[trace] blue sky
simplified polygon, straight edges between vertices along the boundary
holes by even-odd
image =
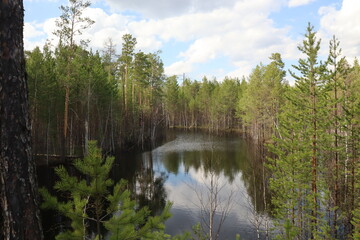
[[[185,75],[190,78],[200,80],[204,76],[211,78],[215,77],[220,80],[226,76],[237,77],[248,76],[252,69],[261,62],[267,65],[269,56],[274,52],[280,52],[288,69],[294,64],[300,56],[297,47],[301,42],[308,22],[312,23],[318,32],[318,37],[322,39],[321,57],[325,58],[328,51],[328,43],[331,36],[335,34],[341,42],[343,53],[350,61],[360,54],[360,0],[202,0],[92,0],[92,5],[84,14],[95,20],[95,24],[83,33],[82,38],[91,40],[89,47],[95,50],[103,50],[106,39],[111,38],[120,52],[123,34],[129,33],[138,39],[137,50],[148,52],[154,52],[160,50],[167,75]],[[43,46],[47,38],[56,41],[52,33],[55,29],[55,20],[61,13],[58,6],[67,4],[67,0],[24,0],[25,10],[25,49],[30,50],[37,46]]]

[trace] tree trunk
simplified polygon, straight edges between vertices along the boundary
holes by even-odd
[[[63,158],[63,160],[65,160],[67,152],[68,134],[67,136],[68,126],[68,120],[69,106],[70,90],[69,86],[65,86],[65,96],[64,111],[63,128],[62,147],[62,152],[61,154]]]
[[[335,80],[334,87],[334,97],[335,103],[334,107],[335,131],[335,139],[334,143],[335,151],[335,174],[334,195],[334,211],[333,226],[334,236],[336,240],[337,238],[338,233],[337,228],[337,223],[338,219],[337,219],[339,204],[339,188],[338,184],[339,180],[339,158],[338,145],[339,147],[338,138],[338,132],[339,128],[338,119],[339,114],[338,113],[338,104],[337,83],[337,77],[335,72],[334,82]],[[335,64],[335,71],[336,69],[337,68]]]
[[[86,109],[86,113],[84,125],[85,130],[84,137],[84,156],[87,156],[88,154],[88,143],[90,138],[89,137],[89,128],[90,110],[90,102],[91,96],[90,81],[89,79],[87,95]],[[106,133],[106,130],[107,126],[106,126],[105,131]]]
[[[0,239],[8,240],[13,239],[43,239],[38,204],[37,185],[35,172],[35,165],[32,158],[31,143],[31,129],[28,108],[28,92],[25,71],[25,66],[23,46],[23,20],[24,12],[22,0],[2,0],[0,4],[0,67],[1,71],[0,76],[0,197],[1,225]]]
[[[317,198],[317,165],[318,167],[317,158],[317,142],[318,138],[317,133],[317,105],[316,86],[314,81],[313,80],[311,84],[312,106],[312,122],[313,126],[312,147],[311,169],[312,175],[311,186],[312,190],[313,206],[311,212],[312,219],[311,220],[311,239],[314,239],[314,233],[318,231],[317,214],[318,207]]]

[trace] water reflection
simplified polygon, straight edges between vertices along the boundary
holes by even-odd
[[[219,200],[232,207],[221,229],[220,239],[235,239],[236,233],[241,233],[241,239],[257,239],[256,226],[263,228],[264,221],[263,216],[268,216],[264,209],[264,203],[261,164],[254,156],[253,152],[255,148],[245,140],[238,136],[215,136],[210,134],[199,132],[169,131],[163,144],[151,151],[145,152],[122,152],[117,155],[110,177],[117,183],[122,177],[128,181],[128,186],[139,203],[140,207],[147,206],[151,209],[153,214],[161,212],[167,201],[173,201],[172,216],[166,223],[166,232],[172,235],[181,233],[185,230],[190,230],[192,226],[201,221],[202,213],[200,205],[201,196],[205,202],[211,186],[211,182],[215,179],[220,189]],[[52,239],[59,232],[58,225],[65,220],[59,216],[53,217],[54,212],[42,211],[46,223],[44,227],[46,239]],[[53,168],[38,168],[38,175],[40,182],[40,186],[45,186],[51,189],[56,179],[53,173]],[[221,210],[219,210],[214,217],[215,223],[219,222]],[[225,203],[231,194],[231,203]]]
[[[149,206],[156,211],[161,211],[166,201],[173,201],[173,206],[172,210],[173,216],[166,224],[166,229],[169,234],[176,234],[190,229],[196,223],[201,221],[204,211],[200,207],[207,197],[211,183],[215,178],[217,183],[221,188],[219,198],[225,205],[231,195],[231,210],[225,222],[222,226],[220,235],[222,239],[235,239],[235,234],[240,232],[242,239],[256,239],[256,226],[259,222],[259,217],[262,213],[264,202],[261,181],[257,162],[251,159],[252,154],[246,141],[237,136],[217,136],[196,132],[178,132],[174,131],[169,133],[174,139],[165,143],[152,151],[147,152],[134,156],[137,164],[136,171],[132,179],[133,189],[141,203]],[[215,222],[220,220],[222,210],[220,206],[215,217]]]

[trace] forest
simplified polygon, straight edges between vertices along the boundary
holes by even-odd
[[[201,129],[215,133],[236,132],[250,139],[258,147],[257,156],[263,164],[262,177],[269,198],[274,227],[271,231],[272,239],[360,239],[360,65],[357,59],[350,63],[342,54],[341,43],[335,35],[329,43],[327,59],[319,59],[320,41],[313,26],[309,23],[298,51],[303,57],[287,71],[279,53],[272,53],[269,64],[260,63],[254,67],[250,75],[236,78],[191,80],[183,76],[165,76],[163,63],[158,52],[148,53],[136,50],[137,39],[129,34],[124,34],[121,52],[117,52],[112,39],[106,41],[102,50],[94,51],[88,47],[88,39],[81,39],[81,32],[93,24],[92,20],[81,15],[91,3],[80,0],[71,0],[70,5],[61,7],[62,14],[57,22],[59,43],[48,41],[44,47],[25,52],[32,144],[32,152],[35,159],[46,156],[73,157],[85,158],[85,164],[77,161],[74,166],[85,174],[93,173],[85,165],[98,166],[99,175],[88,175],[99,179],[106,188],[112,188],[114,195],[105,195],[106,189],[92,190],[93,185],[85,186],[87,181],[77,183],[62,167],[56,172],[64,182],[57,185],[57,189],[69,191],[74,206],[62,205],[45,190],[40,190],[48,208],[56,209],[72,220],[71,228],[73,232],[61,233],[57,239],[83,239],[85,231],[83,221],[65,213],[69,208],[81,215],[86,208],[83,196],[77,192],[71,192],[70,184],[83,184],[87,191],[86,196],[95,196],[90,202],[95,203],[95,213],[114,217],[107,221],[106,227],[112,231],[120,231],[116,226],[123,224],[127,226],[116,239],[125,239],[126,234],[133,234],[140,239],[171,239],[163,231],[162,223],[168,218],[169,204],[159,217],[149,217],[148,209],[138,213],[134,213],[136,203],[130,200],[131,193],[126,190],[125,183],[113,186],[105,179],[112,165],[112,160],[101,161],[101,154],[94,144],[94,139],[104,155],[109,156],[121,150],[147,149],[153,147],[165,128]],[[132,216],[133,228],[125,224],[126,216],[117,219],[115,211],[122,211]],[[104,197],[111,212],[102,211],[96,203],[103,204]],[[186,234],[175,239],[200,239]],[[286,79],[287,74],[296,80],[294,84],[289,84]],[[116,208],[117,202],[124,202],[123,208]],[[97,239],[103,239],[99,229]],[[97,216],[97,225],[101,216]]]

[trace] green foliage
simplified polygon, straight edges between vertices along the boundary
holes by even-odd
[[[291,240],[295,238],[297,234],[297,231],[294,231],[294,227],[291,223],[289,219],[286,219],[284,224],[285,234],[285,239],[287,240]]]
[[[179,98],[179,87],[178,85],[176,76],[172,76],[167,78],[164,85],[164,102],[169,115],[168,117],[169,125],[174,127],[175,123],[175,118],[178,108],[177,106]]]
[[[137,145],[144,147],[144,143],[155,139],[157,131],[165,126],[198,127],[214,130],[240,128],[265,147],[267,143],[272,155],[267,164],[272,176],[270,183],[276,225],[283,234],[279,237],[290,237],[336,238],[337,230],[342,226],[348,237],[354,229],[354,236],[359,237],[359,213],[358,209],[359,189],[355,175],[359,153],[360,119],[360,68],[357,59],[352,65],[342,58],[338,40],[334,37],[330,43],[329,57],[325,64],[319,62],[318,56],[320,45],[312,26],[308,26],[305,38],[299,48],[304,57],[293,67],[296,71],[290,73],[296,81],[295,86],[289,86],[285,80],[284,64],[279,53],[271,54],[269,64],[256,66],[248,78],[236,79],[210,80],[205,77],[199,81],[184,78],[180,85],[177,75],[165,78],[160,52],[148,53],[136,50],[137,39],[129,34],[124,34],[121,53],[117,55],[115,45],[109,40],[103,55],[86,49],[86,40],[76,41],[83,30],[91,26],[92,20],[81,15],[90,2],[81,0],[70,0],[69,5],[61,7],[62,15],[57,22],[57,35],[62,39],[53,51],[50,42],[44,48],[26,52],[26,67],[28,79],[34,153],[59,154],[63,131],[71,132],[64,146],[71,155],[87,153],[86,143],[91,135],[105,151],[113,152],[116,147],[131,147]],[[130,211],[127,219],[134,221],[135,217],[140,219],[136,229],[123,223],[126,219],[118,216],[126,209],[111,198],[112,182],[106,177],[114,160],[110,158],[98,163],[86,158],[75,162],[76,170],[87,176],[86,181],[72,176],[62,166],[55,170],[60,179],[54,188],[70,201],[63,202],[41,189],[45,199],[44,207],[56,209],[72,221],[72,229],[62,239],[73,237],[77,238],[88,231],[88,222],[94,221],[101,225],[105,222],[104,216],[111,217],[109,228],[115,228],[117,221],[126,225],[121,234],[127,231],[132,234],[142,228],[147,229],[159,239],[170,237],[163,234],[160,225],[158,231],[153,226],[165,219],[165,215],[153,220],[154,224],[145,224],[150,210]],[[119,201],[127,201],[128,194],[125,189],[125,182],[115,187],[118,193],[126,192]],[[101,160],[101,152],[97,150],[88,155]],[[226,169],[232,177],[233,162]],[[128,201],[125,205],[136,209],[136,204]],[[109,211],[101,207],[112,201]],[[171,161],[172,170],[176,172],[178,167]],[[64,100],[70,110],[64,113]],[[64,130],[66,113],[69,124]],[[325,208],[332,220],[325,218]],[[264,176],[264,187],[268,180]]]
[[[126,181],[122,181],[114,187],[114,194],[107,197],[110,204],[108,209],[109,213],[114,213],[112,217],[105,223],[105,227],[110,231],[110,240],[131,239],[166,239],[167,236],[164,232],[164,222],[171,216],[170,213],[171,204],[167,204],[160,216],[150,216],[150,211],[145,207],[136,212],[136,202],[130,199],[130,192],[125,189],[126,185]]]
[[[209,81],[205,76],[201,82],[197,81],[192,81],[189,79],[184,79],[181,85],[178,84],[176,75],[168,78],[164,86],[164,96],[165,110],[168,116],[167,121],[170,126],[176,125],[188,128],[198,127],[207,128],[211,130],[230,129],[237,127],[237,121],[235,117],[236,105],[237,104],[240,85],[238,79],[225,78],[223,82],[219,83],[216,79]]]
[[[281,59],[281,55],[279,53],[275,53],[269,58],[273,61],[265,66],[261,64],[256,67],[249,76],[248,84],[243,86],[243,90],[237,104],[237,116],[242,119],[244,125],[248,127],[251,134],[255,139],[260,139],[269,140],[277,127],[279,123],[277,117],[280,111],[280,108],[284,101],[283,97],[285,89],[285,85],[284,81],[285,73],[283,69],[284,65]]]
[[[195,236],[191,239],[196,240],[194,239],[201,240],[207,240],[209,238],[208,234],[204,234],[204,232],[203,231],[200,223],[197,224],[192,227],[193,235]]]
[[[317,54],[320,48],[320,41],[316,39],[313,27],[309,24],[305,38],[299,49],[306,57],[299,60],[299,65],[293,66],[300,74],[289,73],[296,79],[295,86],[286,90],[286,102],[278,116],[279,127],[273,143],[269,147],[274,156],[269,161],[268,167],[272,174],[270,181],[270,186],[272,193],[272,203],[274,207],[275,225],[280,232],[276,238],[281,239],[307,238],[314,239],[337,239],[345,236],[350,237],[350,232],[339,233],[338,228],[351,228],[350,221],[354,226],[356,221],[357,207],[352,200],[359,197],[357,190],[354,185],[356,162],[354,155],[358,156],[358,137],[359,95],[354,93],[358,87],[358,76],[354,68],[350,69],[344,58],[340,58],[341,51],[339,43],[335,37],[331,41],[328,61],[326,66],[318,60]],[[351,185],[348,179],[353,179]],[[350,189],[345,191],[341,189]]]
[[[351,223],[354,226],[353,233],[352,235],[354,240],[359,240],[360,238],[360,201],[358,197],[355,201],[355,208],[353,211],[353,217]],[[357,194],[360,195],[360,163],[358,163],[357,166],[355,184]]]
[[[66,201],[59,200],[58,198],[51,195],[46,189],[42,188],[40,192],[44,200],[42,204],[42,208],[49,209],[54,209],[71,220],[71,229],[64,231],[55,238],[60,239],[83,239],[92,233],[88,230],[88,223],[93,220],[97,226],[96,236],[100,239],[102,239],[100,227],[103,226],[110,231],[110,239],[168,239],[168,237],[164,232],[164,223],[170,216],[170,212],[171,204],[167,204],[160,216],[150,216],[150,211],[146,207],[138,209],[135,201],[131,199],[131,195],[130,191],[126,189],[127,184],[125,180],[122,180],[110,190],[113,185],[112,181],[108,178],[114,159],[109,157],[103,160],[100,149],[96,145],[96,141],[89,141],[89,153],[83,160],[79,159],[75,161],[74,166],[81,174],[82,178],[70,176],[67,170],[63,166],[57,167],[55,171],[60,180],[55,184],[54,189],[66,196]]]
[[[298,49],[307,56],[299,61],[299,65],[292,66],[301,73],[300,77],[290,72],[296,80],[296,85],[287,95],[288,101],[284,108],[283,112],[279,117],[280,127],[278,136],[271,150],[277,156],[271,162],[270,168],[273,174],[270,184],[271,189],[274,193],[272,201],[275,206],[275,215],[278,220],[278,226],[283,226],[286,239],[292,238],[294,232],[299,237],[309,236],[314,237],[319,237],[327,232],[320,233],[320,228],[324,228],[325,220],[319,206],[325,199],[326,194],[319,194],[326,192],[322,175],[325,164],[323,155],[328,145],[327,128],[328,124],[327,101],[327,93],[323,78],[324,65],[318,63],[317,56],[320,46],[320,41],[317,41],[312,27],[309,24],[303,43]]]
[[[111,44],[109,51],[102,56],[97,52],[86,50],[84,45],[80,46],[75,44],[70,47],[60,43],[53,52],[47,44],[42,51],[38,48],[26,54],[32,120],[34,145],[36,146],[35,153],[60,154],[63,144],[60,137],[64,134],[65,114],[67,114],[67,132],[72,134],[68,136],[64,146],[69,154],[86,154],[86,142],[90,135],[99,142],[106,151],[114,151],[116,145],[122,146],[127,142],[137,144],[148,140],[151,134],[156,134],[155,130],[162,122],[162,103],[164,75],[163,64],[159,56],[159,52],[154,53],[134,52],[136,41],[132,36],[128,36],[130,43],[124,43],[124,50],[118,61],[115,60],[114,46]],[[64,111],[64,100],[67,106],[68,111]],[[142,137],[139,142],[138,136]]]
[[[94,22],[94,21],[87,17],[82,16],[85,9],[91,5],[90,1],[78,0],[69,0],[69,5],[59,7],[62,12],[62,14],[56,22],[56,26],[59,28],[54,33],[59,37],[61,42],[60,45],[64,44],[66,46],[74,46],[74,37],[77,35],[81,35],[82,31],[90,27]]]

